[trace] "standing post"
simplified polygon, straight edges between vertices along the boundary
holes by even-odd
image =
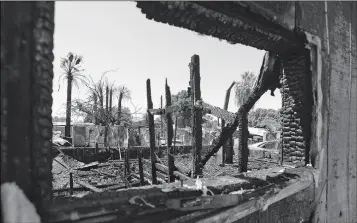
[[[137,152],[137,155],[139,168],[140,184],[141,186],[145,185],[144,174],[143,170],[142,155],[142,148],[139,148]],[[141,133],[140,131],[140,127],[138,127],[138,132],[136,134],[136,138],[135,136],[136,142],[136,144],[139,146],[141,146],[141,142],[140,137]]]
[[[224,165],[224,163],[233,163],[233,138],[231,135],[227,141],[222,148],[222,165]],[[227,90],[226,92],[224,104],[223,108],[224,110],[228,110],[228,107],[230,98],[230,94],[231,90],[235,84],[234,80],[233,82]],[[225,121],[226,120],[222,119],[221,124],[222,130],[225,125]]]
[[[162,136],[164,135],[163,126],[163,115],[161,115],[160,118],[160,125],[161,123],[160,128],[161,128],[160,137],[161,139],[165,137]],[[161,94],[160,101],[160,107],[162,110],[163,106],[163,98]],[[160,144],[160,139],[159,141],[159,146]]]
[[[124,164],[125,169],[125,176],[128,176],[130,174],[129,159],[129,146],[125,151],[125,161],[124,159],[125,165]]]
[[[95,146],[95,155],[97,159],[98,151],[98,143],[96,141]]]
[[[194,54],[191,58],[191,63],[189,64],[190,70],[190,79],[191,79],[190,83],[192,91],[191,97],[192,101],[192,155],[193,153],[192,177],[196,177],[202,175],[202,171],[199,165],[201,161],[202,137],[202,107],[200,101],[201,101],[200,78],[200,69],[199,56]]]
[[[153,104],[151,96],[151,88],[150,79],[147,79],[146,85],[147,91],[147,107],[148,123],[149,127],[150,145],[150,153],[151,161],[152,169],[151,167],[152,175],[152,182],[153,184],[157,184],[156,168],[155,163],[156,163],[155,148],[155,136],[154,121],[154,117],[149,111],[149,109],[153,109]]]
[[[70,172],[70,195],[73,195],[73,174],[74,173]]]
[[[142,149],[139,149],[138,154],[138,162],[139,168],[140,184],[141,186],[145,185],[144,176],[143,170],[142,155]]]
[[[174,139],[174,148],[173,146],[174,153],[172,154],[175,154],[176,150],[176,140],[177,134],[176,136],[177,132],[177,116],[175,116],[175,124]]]
[[[174,159],[172,149],[173,128],[172,123],[172,117],[170,113],[166,113],[167,125],[167,149],[168,169],[168,182],[174,182],[174,174],[173,176],[174,170]],[[171,95],[170,88],[167,83],[167,78],[166,80],[165,87],[166,103],[166,107],[171,106]]]

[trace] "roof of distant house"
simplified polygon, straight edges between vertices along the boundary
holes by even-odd
[[[71,126],[82,126],[95,125],[92,123],[75,123],[71,122]],[[66,124],[66,122],[53,122],[53,126],[65,126]]]

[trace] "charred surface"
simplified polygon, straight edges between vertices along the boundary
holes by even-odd
[[[263,17],[249,11],[250,5],[243,2],[169,2],[160,1],[162,2],[137,2],[137,7],[145,14],[148,19],[153,19],[158,22],[167,23],[171,25],[184,28],[206,35],[212,36],[221,39],[226,40],[230,43],[234,44],[238,43],[269,51],[280,52],[295,47],[302,46],[299,39],[293,32],[287,31],[280,26],[271,24]]]
[[[149,129],[150,139],[150,155],[152,164],[151,171],[152,169],[151,175],[152,173],[152,180],[153,184],[157,184],[156,169],[155,165],[156,161],[155,150],[155,135],[154,120],[154,116],[148,110],[153,108],[153,104],[151,94],[151,88],[150,79],[147,79],[146,85],[147,93],[147,112]]]

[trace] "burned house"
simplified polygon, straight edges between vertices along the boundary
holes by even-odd
[[[233,2],[138,2],[137,6],[148,19],[191,30],[204,35],[209,35],[226,41],[231,44],[243,44],[278,54],[282,62],[283,71],[279,81],[283,104],[283,116],[282,145],[285,157],[299,161],[302,167],[293,173],[300,178],[293,183],[282,187],[281,193],[273,195],[260,195],[244,204],[226,208],[206,216],[199,212],[202,222],[305,222],[357,222],[357,216],[357,134],[357,49],[357,2],[326,1],[306,2]],[[126,213],[135,215],[137,209],[132,208],[116,213],[113,207],[121,207],[122,198],[130,199],[128,193],[117,195],[121,192],[108,193],[76,200],[68,208],[52,207],[51,142],[53,125],[51,119],[53,68],[53,54],[54,12],[55,2],[1,2],[1,183],[15,182],[37,209],[44,222],[76,221],[87,212],[94,211],[88,218],[94,218],[93,222],[102,222],[110,216],[115,220]],[[151,188],[143,188],[135,191],[148,199],[155,194],[160,194],[160,199],[170,198],[180,193],[171,193]],[[198,196],[196,191],[189,191],[190,195]],[[51,220],[46,219],[49,215]]]

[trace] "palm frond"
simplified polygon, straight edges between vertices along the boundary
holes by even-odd
[[[241,80],[236,82],[235,89],[235,94],[236,104],[239,106],[243,105],[247,100],[252,93],[256,79],[256,77],[254,73],[248,71],[241,74]]]

